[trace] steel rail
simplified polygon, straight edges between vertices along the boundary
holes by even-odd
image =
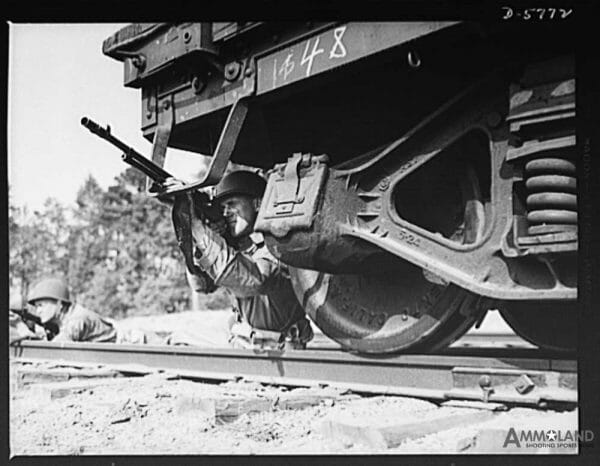
[[[543,407],[549,403],[572,404],[577,403],[577,364],[574,360],[555,358],[473,356],[465,355],[422,355],[410,354],[374,357],[332,350],[322,351],[261,351],[174,346],[120,345],[105,343],[57,343],[42,341],[24,341],[11,348],[11,358],[18,359],[88,363],[111,366],[126,372],[149,372],[148,368],[168,371],[180,376],[208,380],[227,380],[241,378],[267,383],[295,386],[328,385],[356,391],[410,396],[438,400],[474,400]]]
[[[499,349],[506,348],[515,349],[519,348],[540,351],[536,346],[530,343],[513,333],[499,332],[469,332],[451,344],[450,349],[459,348],[495,348]],[[341,349],[341,345],[321,333],[317,333],[313,341],[309,342],[308,349],[329,349],[333,348],[337,349]]]

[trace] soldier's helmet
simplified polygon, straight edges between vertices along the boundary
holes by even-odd
[[[215,192],[215,199],[219,201],[228,196],[233,195],[247,195],[254,197],[261,198],[265,192],[266,182],[262,177],[255,173],[248,171],[241,170],[239,171],[231,172],[222,179],[216,187]]]
[[[30,304],[34,304],[36,300],[47,298],[59,300],[69,304],[71,303],[69,290],[65,281],[59,278],[48,278],[42,280],[35,285],[29,293],[27,302]]]
[[[10,299],[9,308],[9,310],[14,311],[22,311],[27,308],[26,307],[26,302],[25,304],[20,294]]]

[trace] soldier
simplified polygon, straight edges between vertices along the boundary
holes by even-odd
[[[168,344],[162,337],[152,332],[148,332],[135,328],[127,328],[109,318],[101,316],[77,303],[73,303],[70,299],[70,295],[67,285],[63,280],[56,278],[50,278],[41,281],[33,288],[29,295],[28,302],[35,307],[36,316],[40,319],[42,327],[53,329],[56,334],[52,341],[63,342],[67,341],[84,342],[102,342],[124,344],[151,344],[155,345]]]
[[[191,228],[194,245],[194,262],[214,280],[216,285],[226,288],[234,297],[234,317],[230,329],[230,345],[240,348],[280,348],[286,346],[296,349],[304,349],[314,335],[304,312],[293,291],[287,266],[275,258],[268,250],[260,233],[252,231],[266,184],[263,178],[249,171],[237,171],[226,175],[216,187],[214,198],[222,210],[230,235],[237,244],[229,245],[220,232],[193,216]],[[172,178],[165,183],[169,187],[181,182]],[[188,279],[193,288],[195,276],[188,273]]]
[[[71,301],[68,287],[62,279],[56,278],[49,278],[41,281],[34,286],[28,297],[28,303],[35,307],[35,311],[43,324],[55,324],[58,328],[58,333],[53,340],[58,342],[73,341],[80,342],[84,341],[91,342],[115,342],[117,338],[117,332],[112,323],[93,312],[78,304]]]

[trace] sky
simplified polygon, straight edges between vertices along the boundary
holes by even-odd
[[[8,140],[8,177],[11,204],[25,206],[31,211],[41,208],[49,196],[67,205],[73,205],[78,190],[91,173],[105,190],[126,166],[122,161],[118,149],[91,133],[79,123],[85,115],[103,126],[110,124],[112,133],[145,155],[151,156],[151,143],[141,136],[141,90],[123,87],[123,64],[102,54],[102,42],[126,24],[93,23],[79,24],[25,24],[9,23]],[[198,170],[206,161],[205,157],[169,148],[165,168],[183,179],[189,179],[189,173]]]

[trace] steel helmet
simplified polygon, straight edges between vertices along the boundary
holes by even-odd
[[[241,170],[230,173],[224,177],[222,179],[216,187],[214,199],[219,200],[229,195],[240,194],[261,198],[264,193],[266,185],[266,181],[262,177],[255,173]]]
[[[71,303],[69,291],[65,281],[59,278],[48,278],[41,281],[35,285],[29,294],[28,299],[28,304],[34,304],[35,301],[40,299],[47,298],[59,300],[70,304]]]
[[[26,305],[23,301],[22,297],[19,295],[13,297],[10,301],[9,308],[9,310],[21,311],[25,309]]]

